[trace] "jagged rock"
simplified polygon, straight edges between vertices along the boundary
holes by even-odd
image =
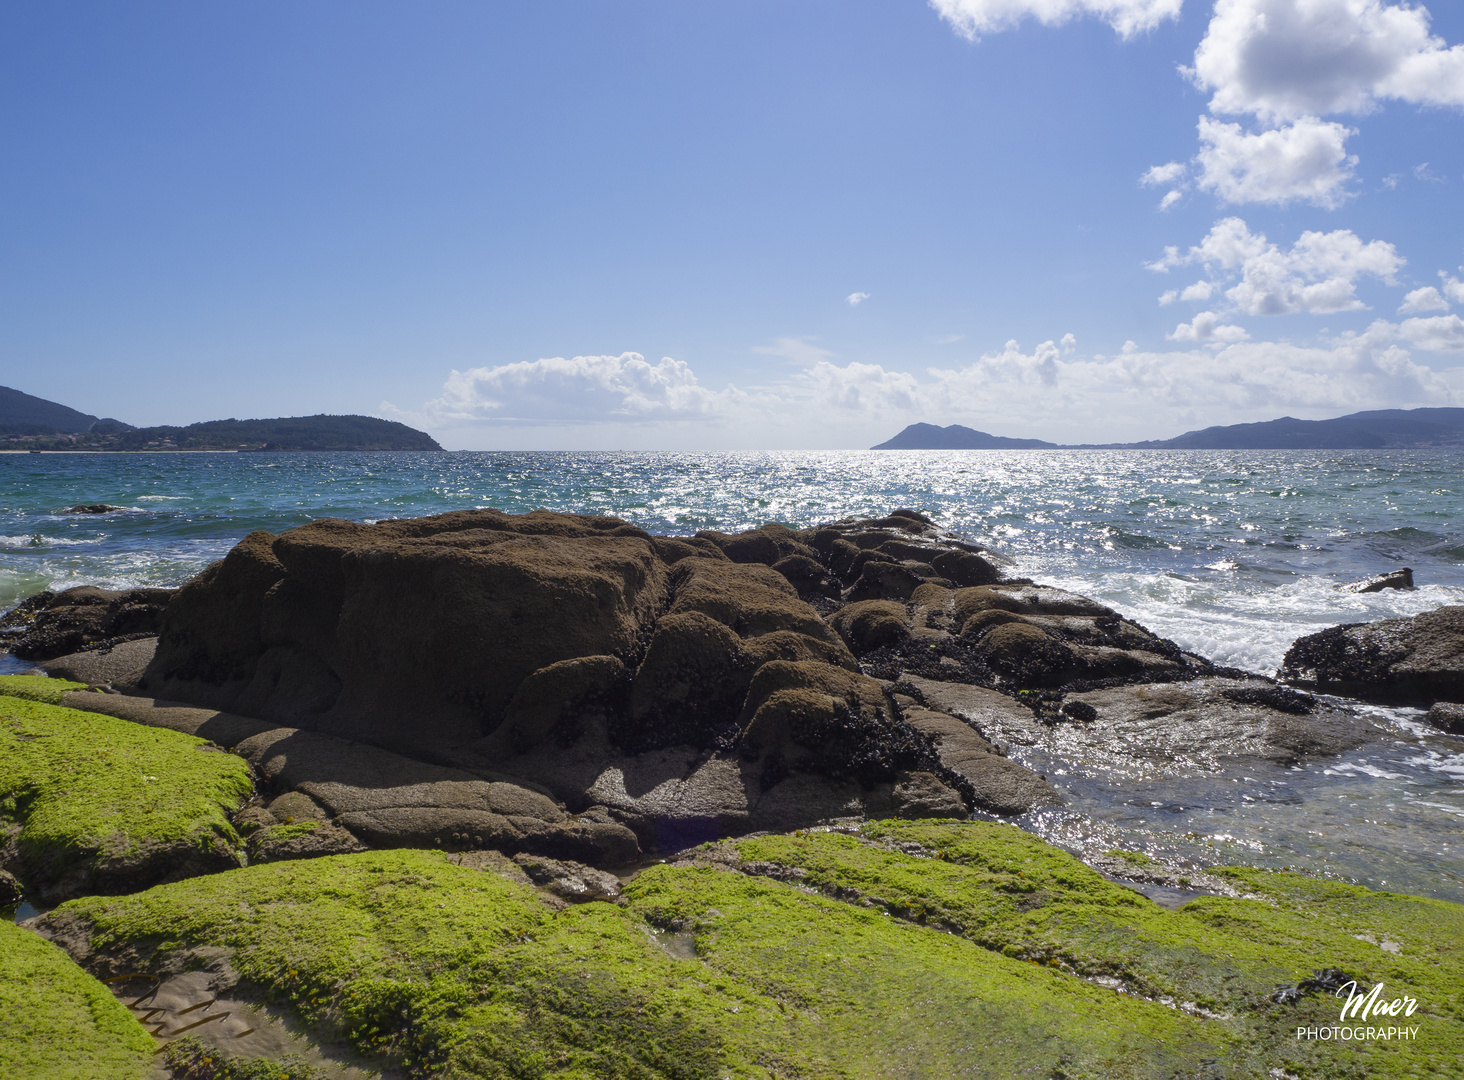
[[[19,904],[23,897],[23,889],[18,879],[7,871],[0,869],[0,907],[11,907]]]
[[[1415,588],[1411,568],[1403,568],[1398,570],[1376,576],[1367,580],[1346,586],[1348,591],[1356,593],[1374,593],[1390,589],[1411,590]]]
[[[77,504],[65,509],[60,513],[76,515],[97,515],[123,511],[124,507],[101,503],[95,504]]]
[[[0,640],[15,656],[28,660],[46,660],[158,633],[161,616],[176,590],[153,588],[106,590],[90,586],[78,586],[58,593],[44,592],[31,597],[0,618]]]
[[[730,560],[736,563],[759,563],[770,566],[789,556],[800,555],[810,557],[814,554],[795,531],[778,524],[768,524],[758,528],[735,534],[728,534],[710,530],[698,532],[695,539],[710,541],[720,548]]]
[[[1446,606],[1408,618],[1392,618],[1369,623],[1337,626],[1296,640],[1285,655],[1278,677],[1326,692],[1377,701],[1426,703],[1464,700],[1464,606]]]
[[[1437,702],[1429,709],[1424,718],[1425,722],[1440,730],[1449,734],[1464,735],[1464,704],[1448,702]]]

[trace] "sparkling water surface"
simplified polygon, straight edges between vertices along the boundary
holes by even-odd
[[[514,513],[537,508],[618,515],[652,532],[686,534],[705,527],[731,531],[775,520],[798,526],[905,506],[924,510],[945,527],[1009,554],[1022,574],[1083,593],[1216,662],[1271,674],[1294,638],[1326,626],[1403,615],[1464,602],[1464,451],[946,451],[751,453],[0,454],[0,608],[49,586],[180,584],[255,528],[277,532],[323,516],[369,521],[490,505]],[[1464,900],[1464,741],[1422,727],[1417,709],[1372,710],[1391,735],[1385,743],[1295,770],[1253,766],[1231,774],[1175,778],[1119,777],[1073,762],[1032,758],[1070,798],[1067,808],[1034,816],[1025,825],[1072,850],[1139,849],[1180,861],[1289,865],[1381,887]],[[1404,566],[1413,568],[1417,591],[1355,594],[1337,586]],[[110,503],[125,510],[101,516],[63,514],[76,503]]]

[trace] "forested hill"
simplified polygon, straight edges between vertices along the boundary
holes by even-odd
[[[230,419],[202,422],[182,427],[164,426],[134,429],[109,436],[117,444],[112,448],[126,450],[168,448],[195,450],[289,450],[312,451],[347,450],[403,450],[436,451],[443,449],[431,436],[400,423],[366,416],[322,414],[308,417],[242,420]]]
[[[305,417],[206,421],[183,426],[169,425],[137,428],[114,419],[104,419],[6,387],[0,387],[0,449],[127,451],[170,450],[360,451],[365,450],[438,451],[442,448],[430,435],[397,422],[367,416],[322,414]]]

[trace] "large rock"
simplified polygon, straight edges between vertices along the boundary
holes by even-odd
[[[1285,655],[1279,675],[1285,680],[1332,693],[1383,702],[1430,704],[1435,701],[1464,701],[1464,606],[1446,606],[1408,618],[1392,618],[1369,623],[1337,626],[1296,640]]]
[[[157,637],[143,637],[41,661],[36,666],[52,677],[85,683],[91,686],[110,688],[127,694],[137,689],[155,653]]]
[[[0,618],[0,643],[16,656],[28,660],[44,660],[157,634],[164,609],[174,595],[175,590],[156,588],[106,590],[90,586],[79,586],[55,593],[49,591],[34,595]]]
[[[587,656],[634,656],[665,598],[667,571],[646,534],[615,519],[541,513],[513,517],[493,511],[473,511],[374,525],[322,520],[275,537],[253,533],[222,561],[186,585],[167,613],[157,654],[144,681],[148,692],[404,748],[428,741],[470,741],[497,727],[522,680],[554,662]]]

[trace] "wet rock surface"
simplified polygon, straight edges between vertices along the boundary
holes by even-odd
[[[22,660],[46,660],[78,652],[114,646],[132,639],[155,636],[158,632],[162,614],[177,590],[154,588],[106,590],[90,586],[79,586],[57,593],[48,591],[32,596],[0,618],[0,644]]]
[[[1408,618],[1385,619],[1370,623],[1337,626],[1296,640],[1286,654],[1279,674],[1282,679],[1322,691],[1375,701],[1428,705],[1436,701],[1464,701],[1464,606],[1446,606]]]

